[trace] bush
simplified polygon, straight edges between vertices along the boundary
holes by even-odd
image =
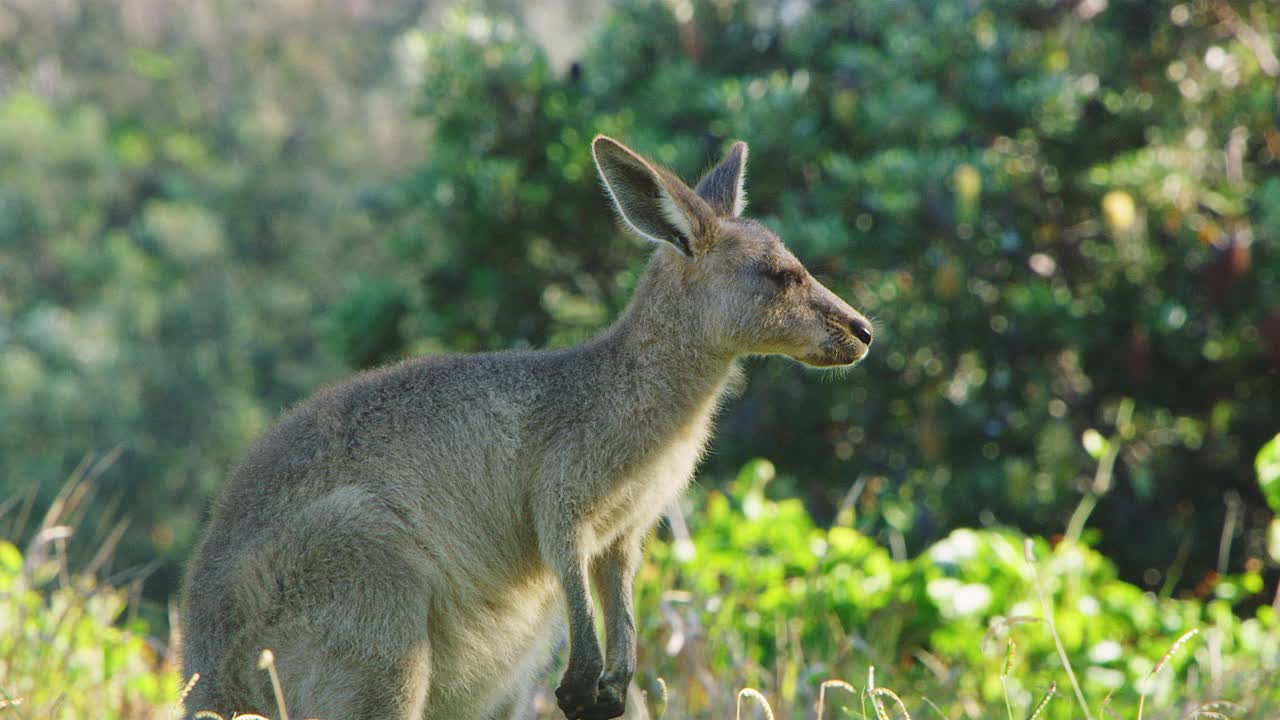
[[[359,17],[350,3],[328,0],[264,3],[248,8],[215,0],[154,4],[137,0],[71,0],[56,7],[42,2],[0,8],[0,332],[0,499],[33,492],[36,513],[50,506],[58,487],[41,479],[66,477],[88,451],[122,450],[118,464],[102,484],[103,504],[127,507],[135,521],[122,539],[119,556],[124,565],[163,560],[148,581],[148,595],[162,601],[176,588],[180,562],[194,544],[205,509],[232,466],[273,415],[344,371],[341,359],[321,342],[322,314],[344,291],[334,268],[358,269],[371,251],[367,238],[385,235],[379,192],[406,170],[396,162],[412,121],[400,106],[405,94],[386,49],[424,4],[421,0],[387,0]],[[361,306],[348,304],[343,320],[361,323]],[[375,353],[378,341],[365,335],[357,344]],[[341,345],[350,335],[336,332],[331,340]]]
[[[25,558],[13,544],[0,540],[0,715],[22,718],[90,718],[142,720],[173,717],[179,689],[175,668],[163,665],[161,656],[152,646],[146,622],[127,612],[130,605],[130,589],[101,584],[89,576],[68,574],[65,557],[50,551],[49,544],[36,544]]]
[[[668,717],[729,717],[734,690],[741,684],[762,689],[782,711],[809,718],[822,681],[841,677],[862,688],[870,666],[877,684],[897,690],[913,717],[1004,717],[1007,701],[1015,717],[1026,717],[1055,682],[1059,692],[1041,718],[1075,718],[1083,716],[1052,636],[1056,631],[1093,717],[1135,717],[1142,701],[1149,718],[1183,717],[1193,709],[1215,709],[1230,718],[1267,718],[1280,702],[1280,614],[1270,605],[1238,616],[1232,608],[1261,591],[1262,579],[1254,573],[1223,579],[1206,601],[1158,596],[1118,579],[1115,565],[1084,542],[1032,540],[1010,530],[956,530],[912,560],[898,560],[854,527],[863,524],[851,511],[829,529],[816,526],[796,500],[772,501],[764,493],[774,474],[772,463],[758,459],[747,465],[725,494],[711,490],[690,534],[653,542],[637,595],[643,677],[664,679],[669,689]],[[839,700],[856,708],[860,698],[844,695]]]

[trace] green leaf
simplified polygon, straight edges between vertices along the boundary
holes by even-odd
[[[1267,535],[1267,550],[1270,557],[1274,562],[1280,563],[1280,516],[1272,519],[1269,525]]]
[[[0,541],[0,570],[5,571],[6,575],[11,574],[15,574],[21,570],[23,562],[21,552],[11,543]]]
[[[1255,459],[1255,468],[1257,473],[1259,484],[1268,503],[1274,512],[1280,513],[1280,435],[1279,433],[1261,448]]]
[[[738,497],[745,497],[752,493],[763,493],[764,488],[776,475],[776,469],[772,462],[764,458],[754,458],[743,465],[737,476],[734,489],[735,493]]]

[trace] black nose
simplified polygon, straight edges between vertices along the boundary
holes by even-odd
[[[853,318],[848,322],[848,326],[853,335],[859,339],[864,344],[868,346],[872,343],[872,329],[870,324],[867,320],[860,318]]]

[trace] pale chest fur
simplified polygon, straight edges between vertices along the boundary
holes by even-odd
[[[710,435],[719,392],[709,397],[666,442],[609,485],[610,489],[588,517],[584,528],[593,553],[606,546],[619,536],[637,531],[646,533],[687,487],[701,458]]]

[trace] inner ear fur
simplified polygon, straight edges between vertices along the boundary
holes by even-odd
[[[623,144],[600,134],[593,142],[593,154],[599,174],[620,216],[634,232],[651,241],[670,243],[686,256],[692,257],[702,253],[715,234],[716,214],[708,204],[675,175],[653,164]]]

